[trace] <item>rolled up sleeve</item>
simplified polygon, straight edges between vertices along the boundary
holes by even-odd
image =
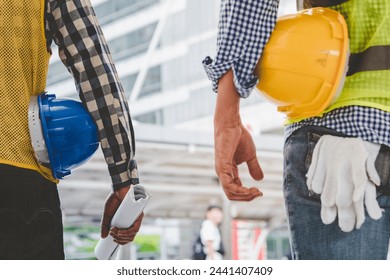
[[[248,97],[257,83],[258,77],[254,75],[254,71],[264,48],[274,28],[276,22],[279,0],[222,0],[219,21],[217,41],[217,52],[215,60],[211,59],[208,55],[203,61],[203,66],[209,79],[212,81],[213,90],[217,92],[219,78],[231,68],[234,75],[234,83],[239,94],[244,98]]]

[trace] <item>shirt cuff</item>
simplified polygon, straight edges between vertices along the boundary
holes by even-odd
[[[213,63],[213,61],[208,55],[203,61],[202,63],[209,80],[211,80],[212,81],[213,91],[217,93],[218,87],[218,82],[221,76],[225,74],[228,70],[232,68],[235,60],[232,60],[220,63]]]
[[[218,84],[220,77],[224,75],[229,69],[233,70],[234,83],[237,90],[241,98],[247,98],[251,93],[258,82],[258,78],[254,75],[249,75],[245,81],[241,81],[239,77],[240,71],[236,66],[240,59],[239,57],[228,61],[217,63],[213,63],[213,61],[208,55],[202,62],[203,66],[208,77],[208,79],[212,81],[212,88],[214,92],[218,92]]]
[[[133,159],[129,161],[131,162],[124,162],[113,164],[108,166],[108,168],[112,181],[112,187],[114,191],[126,186],[139,184],[139,179],[137,165],[136,161]]]

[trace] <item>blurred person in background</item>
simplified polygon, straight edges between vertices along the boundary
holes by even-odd
[[[203,251],[206,256],[206,260],[222,260],[224,255],[224,249],[221,234],[219,227],[222,222],[223,218],[223,213],[221,207],[214,205],[212,205],[207,208],[206,214],[206,218],[203,222],[200,231],[200,238],[203,245]]]
[[[135,151],[135,139],[128,104],[105,39],[89,0],[40,0],[32,1],[9,0],[0,2],[1,19],[0,24],[0,203],[0,259],[64,259],[62,215],[57,189],[57,181],[48,169],[38,163],[34,155],[30,140],[28,124],[28,107],[30,98],[44,92],[52,41],[58,46],[59,55],[66,68],[73,76],[80,99],[96,123],[101,146],[112,181],[112,191],[105,203],[102,220],[101,236],[105,237],[110,233],[118,244],[127,244],[133,240],[140,227],[143,215],[128,229],[111,228],[111,219],[129,189],[139,181],[136,164],[133,159]]]
[[[192,246],[193,254],[191,259],[198,260],[222,260],[225,253],[220,231],[219,227],[223,219],[223,213],[221,207],[214,205],[210,205],[206,211],[206,219],[202,223],[200,231],[195,241]]]

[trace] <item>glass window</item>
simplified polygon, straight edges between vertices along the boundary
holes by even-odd
[[[145,80],[143,86],[139,95],[140,98],[151,95],[155,93],[159,92],[162,90],[161,85],[161,66],[159,65],[152,68],[150,68],[145,78]],[[137,77],[137,73],[132,75],[128,76],[121,79],[124,90],[126,94],[126,95],[128,99],[130,95],[135,83]]]
[[[122,17],[124,17],[137,12],[141,10],[149,7],[159,2],[161,0],[110,0],[94,7],[95,12],[101,24],[106,24],[114,21]]]
[[[115,39],[109,42],[108,43],[111,52],[113,56],[115,61],[137,55],[146,51],[149,45],[151,39],[154,33],[157,22],[134,31],[123,36]]]
[[[130,94],[135,83],[135,82],[137,75],[138,74],[132,74],[134,75],[127,76],[121,79],[121,82],[125,92],[127,99],[129,99]]]
[[[148,113],[135,117],[134,119],[142,123],[155,124],[163,124],[162,112],[163,111],[160,110],[156,111]]]
[[[118,62],[123,59],[138,55],[145,52],[153,35],[156,25],[156,23],[150,25],[113,40],[108,43],[110,51],[114,59],[114,61]],[[48,75],[47,84],[49,85],[57,83],[67,79],[71,77],[61,61],[59,61],[50,65],[50,69]],[[155,92],[159,90],[159,86],[155,88],[151,88],[153,85],[156,86],[156,79],[161,80],[160,76],[160,70],[154,69],[155,70],[150,69],[150,79],[152,80],[152,84],[145,91],[145,95]],[[159,80],[158,84],[162,83]],[[129,88],[130,88],[134,85],[132,84]]]
[[[148,96],[161,91],[162,90],[161,85],[161,67],[160,65],[149,69],[149,70],[145,79],[140,95],[141,98],[147,96]]]

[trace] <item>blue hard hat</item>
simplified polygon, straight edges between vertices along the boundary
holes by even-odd
[[[50,166],[53,176],[57,179],[61,179],[65,176],[69,175],[71,171],[83,164],[91,158],[99,146],[99,142],[97,128],[95,123],[80,101],[69,99],[57,99],[54,94],[43,94],[38,96],[37,100],[39,111],[39,116],[42,127],[42,132],[46,147]]]

